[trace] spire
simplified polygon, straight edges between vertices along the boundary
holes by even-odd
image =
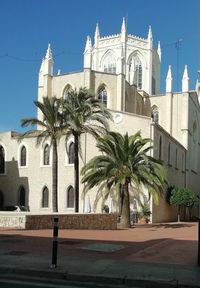
[[[172,73],[171,66],[170,64],[168,68],[167,79],[172,79]]]
[[[189,82],[188,69],[186,64],[185,66],[182,80],[182,92],[188,92],[189,90]]]
[[[158,41],[158,45],[157,52],[159,57],[160,63],[161,61],[161,48],[160,41]]]
[[[123,17],[121,29],[121,33],[126,33],[126,28],[125,21],[125,17]]]
[[[43,62],[41,66],[41,67],[43,71],[43,75],[51,75],[52,77],[53,73],[53,59],[52,55],[51,46],[49,43],[48,46],[45,57],[43,60]]]
[[[49,43],[48,46],[46,54],[45,59],[49,59],[47,60],[52,59],[52,55],[51,46]]]
[[[95,34],[95,38],[96,38],[100,37],[99,26],[97,22],[96,27]]]
[[[85,49],[84,53],[89,52],[91,52],[92,47],[91,40],[90,36],[87,36],[86,45],[85,44]]]
[[[151,25],[149,26],[148,37],[147,39],[149,43],[149,49],[152,49],[153,47],[153,39]]]
[[[199,86],[199,82],[197,78],[196,83],[195,90],[198,91]]]
[[[90,36],[87,36],[86,45],[85,44],[84,59],[84,68],[91,68],[92,51],[92,47],[91,40]]]
[[[166,93],[172,93],[172,89],[173,81],[172,74],[171,65],[169,65],[168,71],[166,79]]]
[[[98,47],[100,35],[99,28],[99,26],[97,22],[96,27],[94,39],[94,46],[97,47]]]
[[[148,38],[149,40],[153,38],[152,33],[151,25],[149,25]]]
[[[126,28],[125,21],[125,17],[123,17],[121,29],[121,42],[125,42],[126,40]]]

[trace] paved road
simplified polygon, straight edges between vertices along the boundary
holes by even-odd
[[[92,288],[124,288],[127,286],[117,285],[107,285],[99,283],[100,284],[94,283],[89,283],[83,282],[85,283],[76,282],[72,282],[70,283],[65,280],[47,279],[43,278],[43,279],[35,277],[27,277],[16,275],[11,275],[3,277],[1,274],[0,281],[0,287],[3,288],[35,288],[39,287],[44,288]],[[132,287],[132,288],[136,288],[138,287],[133,286]]]
[[[151,282],[151,287],[163,287],[163,282],[166,287],[180,287],[187,284],[187,287],[200,287],[200,269],[197,265],[197,245],[198,231],[197,223],[191,223],[168,223],[145,225],[139,225],[131,229],[111,231],[85,230],[59,230],[59,236],[58,259],[58,266],[55,271],[50,269],[52,246],[52,230],[20,230],[0,229],[0,287],[10,288],[19,287],[25,288],[44,287],[49,287],[62,288],[64,283],[58,283],[47,281],[41,282],[41,279],[24,283],[25,279],[12,279],[8,277],[2,282],[8,273],[18,275],[32,277],[32,276],[60,279],[65,279],[64,287],[111,288],[110,282],[115,287],[121,288],[124,282],[131,287],[138,286],[142,283],[146,287]],[[77,282],[72,285],[72,280]],[[86,282],[92,281],[91,285]],[[94,282],[104,284],[103,286]],[[15,280],[14,284],[11,280]]]

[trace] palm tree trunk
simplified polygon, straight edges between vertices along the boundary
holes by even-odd
[[[57,148],[57,144],[56,139],[53,139],[52,143],[53,151],[52,175],[52,204],[53,212],[58,212],[58,161]]]
[[[74,134],[74,181],[75,197],[75,212],[79,212],[79,157],[78,153],[79,149],[78,150],[79,141],[78,134]]]
[[[130,206],[129,195],[128,182],[122,186],[122,191],[121,196],[122,194],[122,199],[121,204],[122,202],[121,209],[121,217],[120,221],[122,229],[123,228],[130,228]]]

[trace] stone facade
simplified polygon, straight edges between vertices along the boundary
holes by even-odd
[[[200,115],[200,109],[197,91],[189,91],[189,81],[187,65],[183,74],[182,91],[174,93],[172,89],[173,75],[170,65],[166,80],[166,94],[159,95],[160,77],[161,49],[159,43],[157,48],[153,48],[153,35],[150,27],[146,39],[127,34],[124,20],[123,20],[120,34],[102,38],[97,24],[93,45],[90,37],[87,38],[84,54],[84,66],[82,71],[74,73],[60,73],[56,76],[53,72],[53,58],[50,45],[40,67],[38,86],[38,100],[41,101],[46,96],[66,97],[68,89],[84,87],[89,89],[100,99],[106,95],[106,105],[113,115],[113,120],[110,124],[110,129],[125,134],[127,131],[130,135],[140,130],[143,137],[147,137],[153,140],[154,148],[151,153],[154,157],[162,159],[167,170],[169,185],[176,185],[190,188],[195,192],[199,193],[200,183],[199,171],[200,139],[199,131]],[[29,208],[31,212],[46,214],[52,212],[51,185],[52,151],[50,151],[50,157],[48,165],[44,164],[44,151],[48,141],[37,146],[35,137],[26,138],[19,143],[17,132],[0,133],[0,147],[3,147],[5,160],[5,172],[0,174],[0,192],[4,199],[4,205],[13,205],[22,203]],[[61,213],[74,213],[74,208],[68,202],[69,188],[74,186],[74,165],[69,163],[67,151],[74,138],[69,139],[66,147],[64,136],[58,144],[58,159],[59,163],[58,174],[58,206]],[[176,211],[165,202],[165,195],[161,197],[159,207],[151,203],[153,222],[176,220]],[[95,210],[94,205],[97,190],[92,190],[86,195],[82,195],[83,187],[80,182],[80,190],[79,209],[80,213],[89,212],[101,212],[101,201]],[[95,140],[88,135],[82,135],[81,141],[83,156],[80,160],[80,168],[98,152],[95,146]],[[118,212],[117,196],[113,193],[106,203],[110,208],[110,212]],[[23,145],[26,151],[26,165],[20,164]],[[132,194],[131,199],[131,210],[139,209]],[[48,203],[44,201],[45,188],[48,188]],[[42,116],[38,110],[38,118],[42,120]],[[144,195],[148,192],[144,190]]]

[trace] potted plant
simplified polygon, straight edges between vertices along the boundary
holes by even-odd
[[[105,213],[109,213],[109,206],[108,205],[104,205],[102,209],[102,212]]]
[[[138,212],[137,213],[138,223],[141,224],[145,224],[149,222],[149,220],[151,213],[150,209],[149,204],[148,202],[144,202],[144,204],[141,203],[141,210]]]

